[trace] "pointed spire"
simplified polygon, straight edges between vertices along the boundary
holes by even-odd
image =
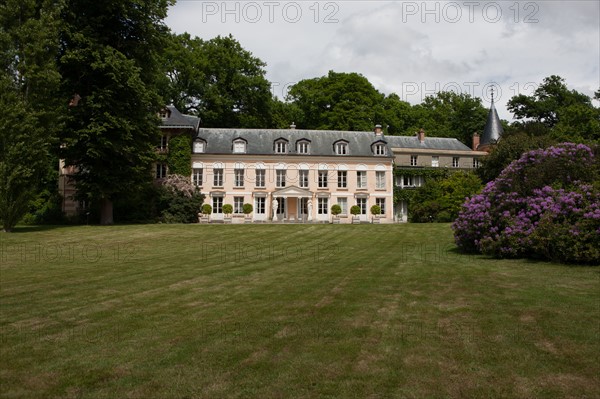
[[[488,146],[497,142],[501,137],[504,132],[502,125],[494,104],[494,90],[492,86],[491,93],[491,104],[483,134],[481,138],[480,146]]]

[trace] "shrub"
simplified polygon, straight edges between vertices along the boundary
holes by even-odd
[[[340,214],[342,210],[340,205],[338,204],[334,204],[333,206],[332,204],[331,211],[332,215],[336,216]]]
[[[361,208],[357,205],[353,205],[350,209],[350,213],[355,216],[359,215],[361,212]]]
[[[159,205],[160,213],[160,220],[167,223],[191,223],[197,221],[197,214],[201,208],[204,198],[199,189],[193,185],[188,177],[177,175],[170,175],[163,179],[159,183],[162,189],[160,195]]]
[[[482,193],[467,200],[453,226],[456,244],[464,251],[480,252],[499,257],[525,257],[542,258],[565,262],[600,263],[600,188],[597,182],[600,175],[600,170],[590,147],[580,144],[565,143],[545,149],[527,152],[503,170],[499,177],[487,184]]]
[[[210,215],[212,212],[212,206],[208,204],[204,204],[203,206],[202,204],[201,210],[202,214],[206,215]]]
[[[377,216],[381,214],[381,207],[377,205],[373,205],[372,207],[371,205],[370,211],[372,215]]]
[[[225,204],[224,206],[223,204],[222,210],[224,214],[228,215],[232,213],[233,213],[233,206],[229,204]]]
[[[248,215],[253,212],[253,208],[252,204],[248,203],[244,203],[242,209],[244,214],[247,215]]]

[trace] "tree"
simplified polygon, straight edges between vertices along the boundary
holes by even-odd
[[[220,127],[224,128],[243,127],[247,128],[272,126],[271,117],[272,96],[269,83],[265,76],[265,63],[246,50],[231,36],[223,37],[219,36],[207,41],[186,34],[179,35],[171,34],[163,56],[166,78],[162,85],[165,99],[172,103],[183,112],[200,116],[205,127]]]
[[[378,92],[364,76],[356,73],[337,73],[330,70],[327,76],[303,80],[292,86],[288,93],[287,100],[297,106],[301,113],[300,120],[296,121],[297,125],[306,129],[324,129],[357,131],[372,130],[375,124],[385,122],[377,119],[383,117],[383,110],[382,103],[384,99],[384,95]]]
[[[166,16],[169,0],[149,0],[142,3],[113,0],[99,1],[85,0],[67,0],[62,16],[63,22],[61,36],[60,69],[63,79],[63,93],[80,101],[74,101],[66,116],[66,126],[61,137],[62,150],[61,154],[66,164],[76,166],[78,171],[74,177],[79,198],[87,198],[100,206],[100,224],[113,224],[113,201],[151,179],[150,167],[155,155],[154,144],[159,140],[158,117],[154,117],[162,104],[156,87],[159,76],[158,52],[162,49],[167,28],[161,22]]]
[[[544,124],[549,130],[552,136],[559,140],[580,141],[600,139],[600,108],[594,107],[590,97],[574,90],[569,90],[564,79],[559,76],[553,75],[544,79],[542,83],[535,91],[533,95],[529,96],[522,94],[512,97],[509,101],[507,107],[514,115],[517,120],[529,120]]]
[[[427,96],[422,103],[415,106],[413,112],[415,115],[416,124],[410,127],[409,131],[404,133],[409,135],[420,128],[424,128],[429,135],[437,137],[447,137],[456,138],[467,145],[471,146],[472,135],[476,132],[483,132],[487,118],[488,111],[483,106],[480,99],[471,97],[469,94],[458,94],[454,92],[449,91],[445,92],[439,92],[432,96]]]
[[[0,103],[3,115],[0,121],[0,217],[4,231],[11,231],[27,210],[29,203],[34,197],[42,177],[46,175],[52,159],[49,155],[56,131],[60,127],[58,107],[55,100],[60,78],[57,72],[55,55],[58,44],[58,20],[57,15],[62,5],[60,1],[8,0],[0,9]]]

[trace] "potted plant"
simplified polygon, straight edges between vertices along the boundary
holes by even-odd
[[[340,205],[339,204],[335,204],[331,206],[331,213],[333,216],[333,223],[337,223],[338,224],[340,223],[339,214],[340,214],[342,210]]]
[[[377,205],[373,205],[370,209],[370,211],[373,216],[372,222],[374,223],[378,223],[380,222],[379,218],[381,214],[381,207]]]
[[[352,223],[358,223],[360,220],[358,215],[361,213],[361,208],[357,205],[353,205],[350,209],[350,213],[353,215],[352,219]]]
[[[209,216],[212,212],[212,206],[209,204],[203,204],[201,208],[201,214],[199,214],[199,221],[200,223],[204,222],[208,223],[209,220]]]
[[[224,217],[224,222],[227,223],[231,223],[231,215],[233,212],[233,206],[230,204],[224,204],[222,208],[222,210],[225,216]]]
[[[242,209],[245,216],[245,223],[251,223],[252,221],[250,214],[253,212],[253,208],[252,204],[248,203],[244,203]]]

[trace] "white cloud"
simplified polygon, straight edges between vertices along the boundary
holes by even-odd
[[[503,119],[512,118],[504,106],[509,98],[519,92],[527,94],[545,77],[556,73],[566,79],[569,86],[590,95],[600,87],[600,3],[591,1],[569,1],[505,2],[495,1],[457,2],[358,1],[312,2],[180,1],[170,11],[167,23],[176,33],[187,32],[207,39],[219,35],[232,34],[248,50],[267,63],[267,76],[275,85],[275,93],[281,96],[281,89],[287,84],[323,75],[329,70],[362,73],[380,90],[386,93],[395,92],[411,103],[420,102],[423,96],[441,89],[461,89],[486,100],[490,83],[497,82],[501,95],[496,104]]]

